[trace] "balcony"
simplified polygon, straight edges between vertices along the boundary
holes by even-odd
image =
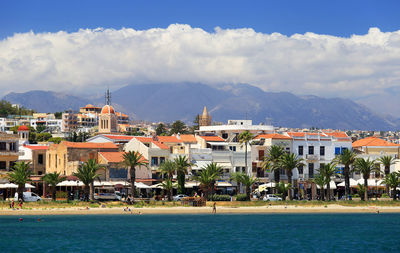
[[[311,161],[315,161],[319,160],[319,156],[314,154],[314,155],[307,154],[306,157],[306,159]]]

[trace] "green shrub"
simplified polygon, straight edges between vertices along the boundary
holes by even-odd
[[[236,201],[246,201],[247,199],[247,195],[245,194],[238,194],[236,197]]]
[[[387,193],[383,193],[381,197],[384,198],[390,198],[390,197]]]
[[[352,197],[355,198],[359,198],[361,196],[358,194],[353,194]]]
[[[67,198],[68,194],[66,193],[68,192],[58,191],[56,193],[56,198]]]
[[[232,198],[228,195],[219,195],[215,194],[213,195],[208,195],[207,200],[208,201],[230,201],[230,198]]]

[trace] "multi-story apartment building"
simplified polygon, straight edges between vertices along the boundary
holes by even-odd
[[[36,130],[38,126],[42,126],[46,128],[46,131],[53,133],[57,133],[61,132],[63,119],[56,119],[54,114],[40,113],[34,113],[33,115],[33,119],[30,120],[30,126]]]
[[[75,112],[71,110],[66,110],[62,115],[62,126],[61,131],[64,132],[70,132],[75,131],[78,127],[79,126],[78,121],[78,114]]]
[[[0,173],[8,171],[13,167],[15,163],[18,159],[20,154],[21,154],[19,150],[19,139],[18,135],[14,134],[0,133]]]

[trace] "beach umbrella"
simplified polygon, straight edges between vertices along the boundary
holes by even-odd
[[[350,179],[350,187],[356,187],[358,183],[357,182],[357,181],[351,178]],[[345,183],[344,181],[340,183],[336,186],[341,187],[345,187]]]
[[[332,190],[337,189],[336,185],[334,181],[330,181],[330,189]],[[317,185],[317,188],[320,189],[320,187],[321,186]],[[325,184],[324,189],[327,189],[327,185],[326,186]]]

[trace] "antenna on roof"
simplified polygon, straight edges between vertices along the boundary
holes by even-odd
[[[111,105],[111,94],[109,90],[109,89],[108,87],[105,95],[105,104],[107,105]]]

